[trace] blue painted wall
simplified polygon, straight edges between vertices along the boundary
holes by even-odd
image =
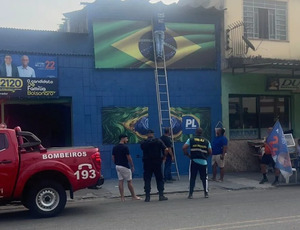
[[[103,173],[106,178],[116,177],[114,167],[111,161],[111,150],[113,146],[106,145],[102,145],[102,134],[101,111],[102,107],[110,107],[114,106],[125,107],[129,107],[144,106],[149,107],[150,127],[159,132],[156,98],[154,75],[153,70],[100,70],[94,69],[94,60],[90,57],[59,57],[60,96],[72,96],[73,126],[73,137],[74,145],[93,145],[100,146],[103,160]],[[175,71],[169,71],[170,102],[172,107],[195,107],[210,108],[211,112],[211,126],[213,127],[221,118],[221,103],[220,70],[206,70],[192,71],[187,70]],[[142,169],[141,152],[138,145],[129,145],[136,167],[136,176],[142,177]],[[181,149],[183,143],[176,143],[176,149],[180,172],[187,175],[189,162],[183,155]]]

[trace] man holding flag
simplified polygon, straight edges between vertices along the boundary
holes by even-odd
[[[267,173],[267,168],[269,165],[273,165],[272,166],[275,171],[275,179],[272,185],[277,185],[278,183],[280,172],[275,166],[275,162],[273,159],[272,155],[272,151],[270,146],[265,140],[264,147],[264,153],[261,160],[261,171],[263,175],[263,177],[261,181],[260,180],[260,184],[265,184],[263,183],[268,182]],[[267,131],[268,132],[268,136],[270,135],[273,129],[271,126]]]
[[[272,157],[275,165],[276,170],[275,173],[275,181],[271,184],[273,185],[277,185],[278,183],[279,174],[279,170],[285,179],[289,178],[292,174],[292,170],[290,158],[287,145],[286,139],[285,139],[283,131],[279,121],[277,121],[274,126],[266,140],[266,146],[265,155],[266,155],[268,151],[269,153]],[[262,167],[262,172],[264,177],[260,183],[263,183],[268,181],[268,180],[266,176],[266,166],[264,172]],[[264,157],[263,155],[262,161],[262,165],[266,162],[264,162]]]

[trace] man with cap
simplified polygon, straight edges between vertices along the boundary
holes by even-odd
[[[198,173],[199,172],[203,187],[204,191],[204,194],[205,198],[208,198],[208,187],[207,164],[207,159],[210,154],[211,156],[212,150],[211,145],[209,141],[202,136],[203,131],[202,128],[198,128],[197,127],[196,132],[194,137],[187,140],[183,147],[183,151],[185,155],[189,157],[191,159],[190,164],[190,185],[189,194],[188,198],[191,199],[193,198],[193,193],[195,185],[196,178]],[[188,149],[190,148],[190,154],[188,150]]]
[[[141,148],[143,152],[144,179],[144,187],[146,196],[145,198],[145,202],[150,202],[151,180],[153,174],[155,175],[157,187],[159,194],[159,201],[164,201],[169,199],[164,196],[164,185],[162,171],[162,167],[163,157],[162,152],[164,152],[164,155],[168,154],[168,149],[160,139],[154,137],[154,131],[148,129],[147,134],[147,139],[141,143]]]
[[[118,143],[120,144],[115,145],[112,152],[112,159],[116,166],[116,169],[119,181],[119,192],[120,190],[121,201],[125,201],[124,192],[124,180],[126,180],[128,185],[128,188],[131,194],[133,200],[140,200],[140,198],[139,197],[135,195],[134,188],[132,182],[132,174],[134,171],[134,164],[129,152],[129,148],[124,144],[128,143],[128,136],[122,133],[119,137],[120,142]],[[131,167],[131,169],[130,170],[129,163]]]

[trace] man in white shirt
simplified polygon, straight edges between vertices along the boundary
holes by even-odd
[[[29,62],[29,57],[25,55],[23,55],[21,59],[22,63],[22,65],[18,67],[19,76],[22,77],[30,78],[34,78],[36,77],[35,72],[36,71],[32,68],[28,66]]]
[[[9,55],[5,55],[4,62],[0,69],[0,76],[3,77],[19,77],[19,75],[18,70],[16,66],[12,64],[12,57]]]

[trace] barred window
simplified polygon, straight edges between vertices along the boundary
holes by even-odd
[[[249,38],[265,39],[274,40],[287,40],[287,3],[285,2],[273,0],[244,0],[244,15],[245,31],[245,35]]]

